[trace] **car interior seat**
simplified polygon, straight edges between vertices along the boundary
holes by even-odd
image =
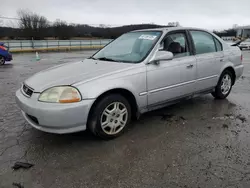
[[[174,42],[170,43],[170,45],[168,47],[167,51],[169,51],[173,53],[174,55],[180,53],[182,53],[183,50],[180,44],[181,43],[175,42]],[[181,52],[180,50],[181,48]]]

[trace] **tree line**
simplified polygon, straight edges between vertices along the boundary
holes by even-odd
[[[129,25],[117,27],[106,27],[105,25],[101,25],[98,27],[94,27],[89,25],[83,24],[69,24],[66,22],[59,19],[52,23],[48,21],[46,17],[37,14],[26,10],[18,10],[18,28],[4,27],[0,27],[0,38],[7,37],[10,39],[30,39],[39,40],[44,39],[48,37],[51,37],[62,40],[77,37],[84,37],[107,38],[112,39],[116,38],[122,34],[130,31],[139,29],[156,28],[163,27],[165,26],[153,24],[147,24]]]
[[[46,17],[37,14],[27,10],[20,10],[17,12],[18,16],[18,28],[4,27],[0,27],[0,38],[6,37],[10,39],[28,39],[41,40],[50,37],[61,40],[74,38],[75,37],[82,37],[107,38],[112,39],[116,38],[124,33],[134,30],[143,29],[157,28],[162,27],[167,27],[163,25],[150,24],[146,24],[128,25],[117,27],[106,27],[105,25],[101,25],[98,27],[94,27],[89,25],[83,24],[69,24],[66,22],[59,19],[52,23],[48,21]],[[236,36],[236,32],[233,28],[219,32],[218,30],[213,32],[220,36]],[[179,22],[171,22],[166,26],[174,26],[175,24],[179,25]]]
[[[229,29],[221,31],[213,31],[214,33],[220,37],[224,36],[225,37],[229,37],[233,36],[236,37],[237,30],[236,32],[236,30],[232,28],[233,29]]]

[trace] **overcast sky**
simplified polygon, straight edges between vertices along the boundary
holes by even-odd
[[[250,0],[170,0],[101,0],[2,0],[0,7],[0,15],[8,17],[17,17],[16,11],[21,8],[30,10],[46,17],[51,21],[58,19],[73,23],[86,24],[101,24],[120,25],[129,24],[148,23],[163,24],[167,25],[170,22],[179,21],[182,26],[200,27],[212,30],[213,29],[225,29],[230,27],[234,24],[243,25],[250,25]]]

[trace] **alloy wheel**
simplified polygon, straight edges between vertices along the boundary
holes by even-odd
[[[114,135],[118,133],[123,129],[126,124],[128,120],[128,111],[126,107],[123,103],[119,102],[115,102],[113,103],[112,103],[105,108],[101,116],[100,122],[102,130],[107,134],[110,135]]]
[[[221,91],[223,95],[229,94],[228,93],[230,90],[232,86],[232,81],[230,75],[226,74],[225,74],[222,79]]]

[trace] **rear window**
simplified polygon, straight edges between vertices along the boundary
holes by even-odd
[[[222,51],[223,50],[222,45],[218,39],[214,38],[217,51]]]
[[[216,52],[216,48],[214,40],[212,35],[206,32],[200,31],[192,31],[190,32],[194,43],[195,47],[196,54],[202,54]]]

